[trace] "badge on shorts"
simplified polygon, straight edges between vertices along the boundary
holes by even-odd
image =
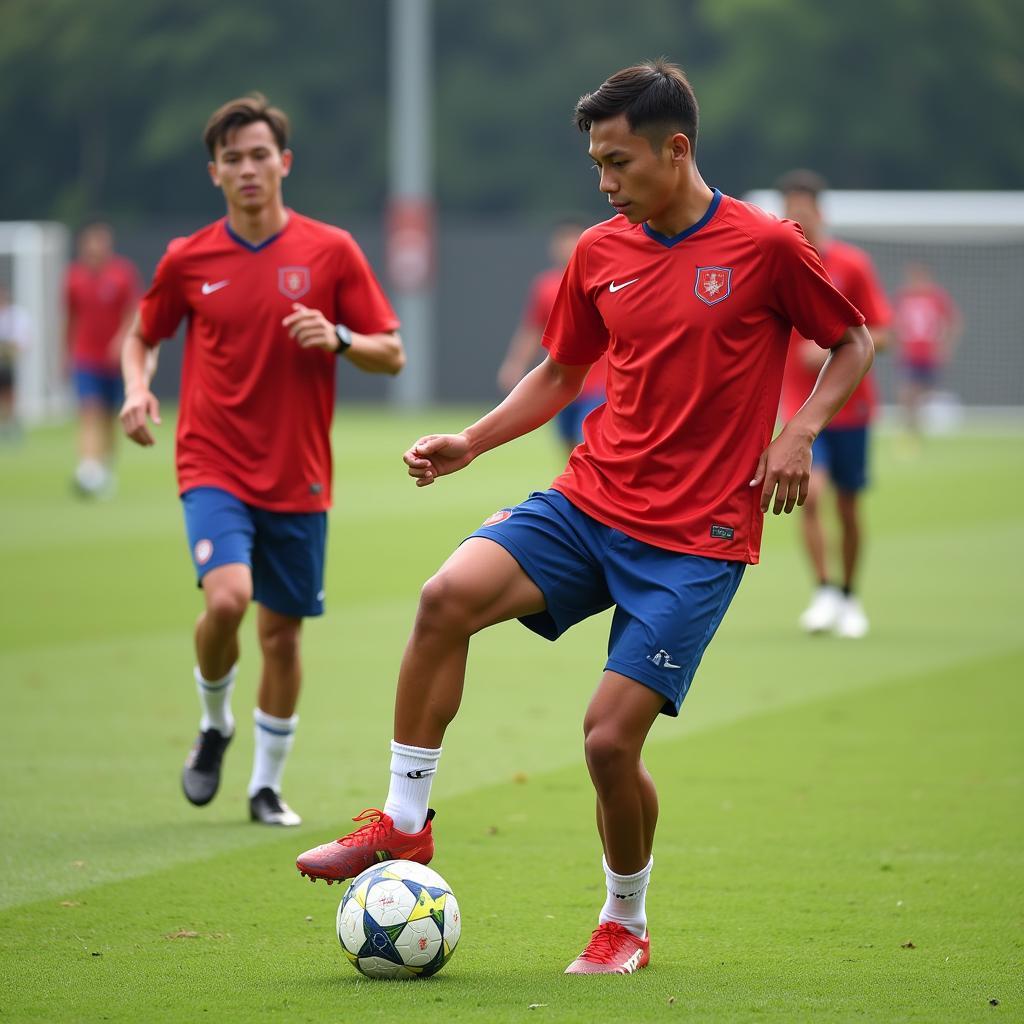
[[[494,513],[486,519],[484,521],[482,525],[485,526],[490,526],[495,525],[504,521],[510,517],[512,513],[512,509],[506,508]]]
[[[694,294],[707,305],[714,305],[729,297],[731,293],[731,280],[732,268],[710,267],[697,267]]]
[[[212,556],[214,548],[213,542],[208,539],[202,539],[197,541],[194,547],[194,555],[196,563],[201,566],[206,564]]]
[[[295,301],[302,297],[310,290],[311,284],[310,268],[303,266],[291,266],[278,268],[278,279],[279,289],[284,296]]]

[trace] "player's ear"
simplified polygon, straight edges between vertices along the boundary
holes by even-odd
[[[674,162],[680,162],[686,159],[691,153],[691,145],[687,136],[681,132],[677,132],[669,139],[669,147]]]
[[[286,149],[281,152],[282,177],[287,177],[290,172],[293,160],[293,153],[290,149]]]
[[[221,184],[215,161],[210,160],[208,163],[207,167],[210,178],[214,186],[220,188]]]

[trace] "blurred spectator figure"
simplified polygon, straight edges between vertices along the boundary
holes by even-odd
[[[895,299],[893,326],[902,377],[900,395],[909,434],[915,442],[920,442],[922,408],[936,391],[944,368],[949,363],[962,330],[962,317],[952,298],[934,279],[927,264],[912,262],[905,266],[903,284]]]
[[[800,626],[809,633],[833,632],[844,638],[861,638],[868,632],[869,622],[855,590],[862,552],[861,494],[868,484],[867,464],[871,424],[877,405],[877,389],[870,370],[812,445],[813,465],[808,495],[801,514],[804,543],[817,585],[810,604],[800,618]],[[823,178],[813,171],[795,170],[783,176],[776,185],[782,196],[785,217],[798,222],[809,242],[817,249],[834,286],[863,314],[877,350],[885,349],[891,312],[869,257],[862,249],[829,237],[818,199],[827,186]],[[814,388],[828,353],[794,331],[791,337],[782,393],[782,418],[788,422],[802,406]],[[822,496],[828,483],[834,488],[841,532],[841,569],[838,577],[829,573],[826,537],[820,509]]]
[[[521,322],[509,343],[506,355],[498,372],[498,383],[503,392],[510,392],[527,372],[532,369],[542,351],[542,337],[567,263],[585,226],[580,218],[562,218],[553,229],[549,245],[552,266],[534,277]],[[585,381],[579,396],[557,415],[555,423],[560,437],[569,454],[582,440],[582,425],[586,415],[606,401],[607,356],[602,356],[593,366]]]
[[[78,463],[74,476],[75,489],[84,497],[93,497],[109,491],[113,483],[113,464],[117,431],[117,418],[123,399],[120,360],[121,343],[132,320],[140,291],[140,279],[136,267],[127,259],[114,253],[114,233],[108,223],[94,221],[84,226],[77,239],[77,257],[68,270],[65,287],[68,353],[78,405]]]
[[[21,354],[32,341],[32,317],[27,310],[13,304],[10,291],[6,284],[0,283],[0,439],[7,441],[18,441],[22,433],[15,409],[17,364]]]

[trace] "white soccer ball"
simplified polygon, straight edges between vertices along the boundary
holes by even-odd
[[[367,977],[382,979],[406,979],[431,976],[442,968],[454,951],[461,933],[461,918],[457,900],[445,880],[436,871],[415,862],[399,860],[385,862],[368,868],[354,879],[338,907],[337,932],[344,953],[355,968]]]

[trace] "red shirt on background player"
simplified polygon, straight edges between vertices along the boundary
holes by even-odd
[[[532,281],[521,323],[510,341],[506,356],[498,372],[498,382],[503,391],[510,392],[542,353],[543,333],[556,298],[565,268],[584,226],[576,220],[564,219],[555,228],[550,239],[550,251],[554,266],[538,274]],[[579,396],[557,415],[555,423],[564,445],[569,453],[582,441],[582,424],[587,415],[604,402],[606,393],[607,363],[603,357],[593,365],[584,383]]]
[[[64,294],[68,351],[78,406],[78,447],[79,459],[74,478],[75,489],[82,497],[94,497],[112,488],[116,430],[116,415],[124,398],[120,370],[121,345],[133,317],[140,290],[140,278],[133,263],[115,253],[113,231],[107,223],[94,222],[85,226],[78,235],[76,260],[70,265],[65,280]]]
[[[816,438],[812,449],[814,464],[809,492],[801,518],[803,540],[817,585],[810,603],[800,617],[800,626],[809,633],[832,631],[845,638],[861,638],[867,633],[869,623],[859,598],[854,591],[861,560],[863,529],[860,519],[859,494],[866,488],[870,425],[878,402],[874,379],[868,373],[848,401]],[[828,238],[818,198],[827,185],[815,171],[799,170],[787,173],[777,184],[783,198],[785,215],[800,224],[809,241],[817,248],[836,287],[860,309],[879,349],[885,348],[891,312],[868,255],[854,246]],[[782,418],[788,423],[815,387],[822,363],[816,347],[804,332],[793,332],[783,391]],[[825,530],[819,511],[821,493],[829,480],[835,488],[841,534],[841,584],[835,584],[829,574]]]
[[[254,762],[248,789],[250,818],[269,825],[298,825],[301,819],[280,799],[281,777],[297,724],[295,710],[301,678],[299,643],[303,617],[322,614],[327,509],[331,501],[330,428],[334,405],[336,361],[340,355],[367,372],[397,373],[405,362],[396,317],[358,246],[347,232],[299,215],[283,206],[282,182],[291,168],[287,117],[258,94],[225,104],[211,116],[205,131],[211,180],[224,193],[228,216],[186,238],[169,243],[125,345],[123,361],[127,396],[121,417],[126,431],[140,446],[154,444],[148,421],[159,423],[159,404],[150,389],[157,345],[187,320],[176,450],[177,474],[193,562],[206,604],[195,632],[197,685],[202,713],[198,738],[181,777],[185,795],[192,804],[207,804],[218,791],[223,754],[235,731],[230,702],[239,650],[237,631],[251,599],[259,604],[257,628],[263,659],[255,728]]]
[[[813,438],[853,390],[872,360],[872,343],[859,312],[832,286],[817,254],[796,228],[707,187],[695,166],[698,108],[689,82],[677,67],[661,60],[622,70],[577,104],[576,117],[616,217],[585,232],[572,255],[545,331],[546,359],[523,378],[501,405],[461,433],[422,436],[404,456],[419,487],[467,467],[476,457],[545,423],[577,396],[592,365],[608,353],[608,401],[585,420],[583,441],[552,488],[493,514],[425,585],[399,676],[389,798],[369,826],[300,855],[298,869],[313,878],[347,878],[386,856],[425,861],[434,853],[429,795],[445,731],[460,706],[470,637],[484,627],[513,617],[550,640],[593,614],[614,606],[607,662],[584,721],[586,759],[596,792],[608,895],[590,942],[566,973],[633,973],[651,956],[644,899],[651,871],[657,796],[640,754],[658,713],[677,714],[702,655],[733,597],[747,563],[757,560],[764,511],[789,512],[805,498]],[[790,332],[795,327],[831,351],[817,389],[773,442],[772,436]]]

